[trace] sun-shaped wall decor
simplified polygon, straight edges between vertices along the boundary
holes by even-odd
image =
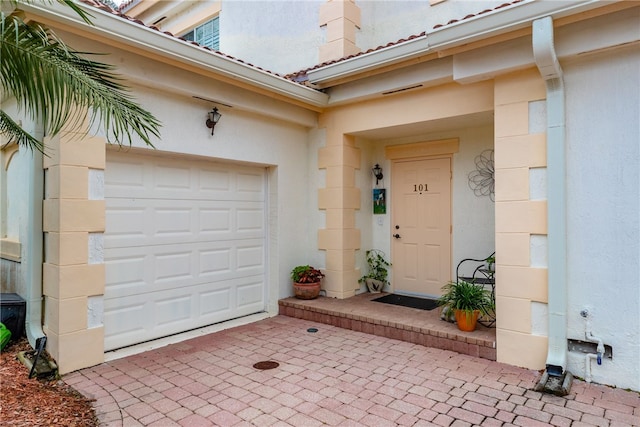
[[[475,159],[476,170],[470,172],[468,178],[469,186],[473,191],[476,196],[490,196],[491,201],[495,201],[494,196],[495,179],[494,158],[494,149],[488,149],[480,153]]]

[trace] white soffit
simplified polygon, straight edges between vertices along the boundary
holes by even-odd
[[[111,40],[140,49],[153,54],[197,67],[245,84],[264,89],[293,100],[316,107],[327,106],[328,96],[321,92],[304,86],[258,68],[195,46],[191,46],[175,37],[97,9],[82,4],[78,5],[92,15],[92,25],[88,25],[70,8],[55,2],[51,4],[20,4],[21,8],[30,13],[43,17],[49,21],[92,33],[98,37]]]
[[[309,82],[326,86],[329,82],[349,76],[373,70],[377,68],[468,43],[520,29],[529,26],[533,20],[546,16],[561,17],[603,6],[605,2],[594,0],[547,1],[529,0],[521,3],[463,20],[434,30],[428,31],[426,35],[415,39],[312,70],[308,71]]]

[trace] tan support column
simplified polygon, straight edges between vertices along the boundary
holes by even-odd
[[[529,102],[546,99],[545,86],[537,71],[533,69],[497,78],[495,84],[495,200],[496,264],[497,361],[533,369],[544,369],[547,347],[547,336],[532,334],[532,302],[547,303],[547,269],[531,267],[531,235],[547,235],[546,211],[547,207],[546,200],[530,200],[530,168],[546,167],[546,139],[544,133],[529,133]]]
[[[360,49],[356,45],[356,30],[360,28],[361,22],[361,13],[360,8],[356,5],[354,0],[329,0],[324,4],[320,6],[319,17],[320,26],[326,26],[326,43],[319,48],[319,62],[321,63],[332,60],[359,53]]]
[[[318,231],[318,241],[319,249],[326,250],[326,277],[324,285],[328,297],[346,298],[354,295],[359,286],[357,279],[361,276],[360,270],[355,268],[355,250],[360,249],[360,230],[355,227],[355,211],[360,208],[360,190],[355,185],[355,170],[360,168],[360,149],[356,148],[354,138],[349,136],[327,136],[327,146],[319,149],[319,168],[326,169],[326,178],[327,188],[319,189],[318,200],[319,208],[326,210],[326,228]]]
[[[45,297],[44,320],[44,331],[47,336],[47,350],[57,362],[61,374],[104,362],[104,333],[101,321],[101,304],[97,303],[99,323],[90,320],[90,297],[99,298],[104,294],[105,278],[105,267],[101,259],[97,262],[90,254],[90,247],[105,229],[105,201],[90,194],[90,176],[95,172],[103,174],[106,156],[104,138],[67,133],[62,136],[44,139],[49,157],[44,158],[45,178],[45,199],[43,207],[43,229],[45,233],[45,258],[43,268],[43,292]]]

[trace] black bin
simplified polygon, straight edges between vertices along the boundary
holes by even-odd
[[[26,301],[16,293],[2,293],[0,296],[0,322],[4,324],[12,333],[12,340],[18,339],[24,336],[25,330]]]

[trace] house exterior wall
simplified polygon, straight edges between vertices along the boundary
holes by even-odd
[[[326,227],[318,230],[319,248],[327,253],[327,296],[345,298],[353,295],[361,289],[356,280],[363,275],[358,265],[363,265],[364,251],[359,251],[356,264],[356,251],[370,249],[370,247],[362,247],[363,243],[372,245],[373,235],[367,222],[356,222],[356,215],[367,216],[365,212],[357,213],[363,209],[362,202],[369,197],[371,185],[368,177],[372,164],[362,162],[362,148],[356,144],[356,136],[363,131],[374,135],[377,128],[384,132],[388,128],[401,127],[413,123],[433,121],[493,110],[493,85],[490,81],[465,86],[449,85],[408,92],[403,94],[356,104],[337,107],[322,114],[320,120],[320,127],[326,129],[326,146],[320,149],[318,167],[326,171],[326,188],[318,189],[319,207],[326,211]],[[384,223],[376,234],[383,244],[379,249],[389,253],[389,243],[378,235],[391,229]],[[377,142],[368,144],[366,159],[371,158],[371,151],[389,144]],[[380,157],[372,162],[381,164],[389,171],[389,164]],[[362,240],[362,223],[366,228],[367,241]]]
[[[220,50],[225,53],[277,73],[285,74],[316,65],[319,61],[318,50],[325,37],[319,23],[319,8],[323,4],[323,0],[299,1],[293,0],[279,1],[223,1],[220,16]]]
[[[28,201],[22,196],[29,194],[29,163],[33,161],[32,155],[27,149],[22,149],[1,137],[0,142],[0,276],[1,293],[18,293],[23,299],[28,299],[28,270],[32,268],[32,263],[27,254],[28,246],[24,245],[28,239],[30,214]],[[14,117],[19,113],[14,100],[8,99],[2,101],[2,110]],[[32,119],[24,117],[22,121],[23,128],[33,134],[38,135],[37,124]]]
[[[375,180],[370,169],[377,163],[383,168],[384,177],[378,187],[390,189],[394,177],[390,174],[392,162],[385,158],[386,149],[402,144],[453,139],[459,139],[459,151],[452,156],[452,261],[451,278],[455,277],[457,263],[464,258],[481,258],[495,251],[494,210],[494,203],[489,196],[476,196],[469,187],[468,178],[469,173],[476,169],[475,160],[479,154],[494,147],[493,124],[480,126],[465,126],[460,128],[435,132],[429,132],[419,136],[373,140],[362,138],[357,141],[362,153],[361,168],[356,171],[356,186],[361,189],[361,209],[356,212],[356,223],[361,232],[362,241],[361,250],[356,253],[356,265],[362,273],[368,271],[363,252],[369,249],[379,249],[391,256],[392,227],[390,205],[390,200],[387,200],[387,214],[372,215],[373,207],[371,190],[375,185]],[[361,283],[359,291],[367,291],[366,286]],[[393,276],[393,265],[389,271]]]
[[[546,183],[545,86],[534,65],[530,33],[525,27],[513,38],[447,50],[439,59],[365,77],[328,89],[331,99],[316,127],[316,112],[280,100],[267,92],[241,87],[181,64],[122,50],[70,34],[60,33],[78,50],[112,52],[105,60],[118,65],[140,102],[165,124],[155,152],[136,141],[133,146],[152,155],[185,155],[265,166],[269,177],[269,313],[276,313],[277,298],[291,295],[289,272],[294,265],[310,263],[326,270],[325,289],[329,297],[346,298],[362,290],[356,280],[362,275],[363,253],[370,245],[389,250],[388,215],[379,224],[369,209],[372,163],[380,163],[387,172],[392,169],[382,153],[397,144],[422,143],[444,138],[460,138],[461,150],[454,157],[454,209],[479,202],[463,196],[465,172],[478,149],[494,145],[496,166],[495,212],[483,203],[478,223],[495,221],[480,234],[487,243],[473,245],[473,250],[489,250],[493,237],[497,254],[497,360],[534,369],[544,368],[547,343],[546,198]],[[579,313],[587,309],[590,330],[612,348],[614,357],[591,369],[595,381],[640,390],[640,314],[640,298],[635,278],[640,275],[638,169],[639,63],[637,26],[640,8],[636,7],[579,22],[591,15],[565,18],[557,32],[556,47],[565,73],[567,114],[568,295],[567,322],[569,339],[583,339],[587,322]],[[103,232],[104,202],[91,199],[91,176],[107,167],[104,139],[99,133],[80,148],[65,137],[49,141],[60,152],[47,161],[45,293],[45,328],[50,337],[49,349],[64,372],[101,361],[99,304],[91,305],[100,294],[100,262],[92,264],[91,235]],[[285,45],[282,55],[263,47],[246,56],[243,49],[255,42],[255,25],[231,37],[233,49],[224,52],[259,65],[274,62],[273,71],[297,69],[313,63],[320,42],[316,8],[325,2],[287,2],[292,9],[278,9],[273,22],[262,26],[260,35],[271,45],[288,38],[302,42]],[[395,6],[361,2],[362,49],[414,33],[392,22],[402,16],[416,16],[417,2],[400,2]],[[227,103],[214,137],[203,124],[212,103],[194,99],[194,95]],[[471,238],[463,234],[467,218],[454,212],[454,260],[467,256],[464,246]],[[569,352],[569,371],[584,376],[584,354]],[[257,2],[250,22],[264,22],[270,2]],[[495,114],[491,122],[470,127],[464,118],[489,112]],[[381,94],[384,89],[397,89],[414,80],[424,87],[387,96]],[[430,11],[464,3],[478,13],[476,2],[431,2]],[[247,11],[231,1],[229,20],[244,20]],[[364,42],[370,20],[385,28]],[[80,361],[72,360],[87,344],[97,346]],[[96,276],[93,284],[87,284],[81,272]],[[396,130],[405,136],[377,137]],[[87,221],[76,220],[77,212],[85,212]],[[308,30],[312,8],[314,30]],[[295,54],[303,48],[312,52],[301,56]],[[281,24],[292,19],[301,26]],[[495,236],[486,235],[494,226]]]
[[[265,166],[268,178],[268,278],[267,313],[277,315],[277,300],[292,295],[289,273],[293,266],[313,262],[322,269],[325,260],[316,255],[317,233],[307,220],[318,208],[309,190],[318,184],[308,174],[309,163],[315,164],[315,154],[310,154],[310,146],[323,143],[322,132],[311,132],[308,123],[314,123],[315,113],[299,107],[218,82],[107,46],[79,39],[74,35],[58,31],[74,48],[111,53],[104,58],[110,63],[127,62],[119,70],[129,82],[139,103],[162,121],[161,139],[153,142],[157,150],[148,149],[141,141],[133,141],[132,149],[153,156],[195,156],[215,162],[234,162]],[[45,160],[46,186],[44,206],[45,258],[43,283],[45,298],[44,330],[48,337],[48,350],[58,363],[61,374],[104,361],[104,333],[100,301],[104,294],[105,270],[98,237],[105,231],[105,214],[104,189],[96,188],[105,182],[95,175],[109,169],[108,151],[117,147],[107,145],[100,129],[93,129],[94,136],[73,133],[46,140],[51,156]],[[213,134],[205,125],[207,114],[214,104],[193,98],[194,95],[219,100],[230,107],[221,106],[222,117]],[[132,83],[145,80],[152,83],[143,85]],[[263,106],[270,116],[259,113]]]
[[[637,280],[640,272],[640,129],[638,125],[640,114],[640,50],[637,46],[595,54],[564,64],[567,104],[571,106],[567,111],[567,214],[569,219],[567,229],[567,275],[568,287],[567,330],[568,338],[584,340],[586,329],[612,347],[613,359],[605,358],[601,366],[593,362],[591,369],[594,382],[612,384],[625,388],[640,390],[640,287]],[[568,369],[577,375],[583,376],[585,361],[583,353],[569,352]],[[582,310],[588,310],[588,318],[580,316]]]
[[[219,13],[220,21],[220,51],[274,72],[286,74],[368,50],[432,29],[435,25],[498,6],[505,1],[476,1],[450,0],[438,2],[416,1],[391,1],[317,0],[266,0],[257,1],[211,0],[191,2],[143,0],[125,13],[140,19],[148,25],[154,25],[179,36]],[[168,17],[156,25],[156,20],[163,16]]]
[[[453,19],[459,19],[469,14],[474,14],[484,10],[490,10],[506,2],[502,1],[494,1],[482,0],[478,1],[448,0],[438,2],[429,1],[394,0],[396,1],[357,1],[356,4],[361,8],[362,22],[361,28],[357,33],[357,46],[363,51],[385,45],[390,42],[431,30],[438,24],[445,24]]]
[[[559,27],[555,41],[567,87],[567,138],[569,253],[567,282],[569,303],[567,309],[568,339],[584,341],[586,324],[597,337],[594,322],[599,322],[605,344],[612,346],[614,357],[591,369],[596,381],[638,389],[638,348],[636,344],[640,310],[637,287],[623,277],[636,277],[638,269],[638,182],[636,165],[638,157],[637,98],[638,84],[637,30],[638,8]],[[494,85],[494,121],[496,172],[495,245],[497,253],[497,356],[499,361],[535,369],[544,369],[547,349],[548,324],[547,295],[547,215],[546,190],[548,185],[546,177],[546,94],[544,81],[534,66],[530,37],[519,37],[504,42],[499,49],[493,46],[453,54],[451,77],[466,87],[469,83],[491,79]],[[365,138],[377,129],[385,130],[387,125],[401,129],[402,120],[389,124],[387,118],[394,120],[394,110],[399,109],[409,115],[418,107],[424,110],[428,103],[412,104],[404,95],[386,99],[386,109],[373,109],[375,98],[397,79],[405,85],[423,83],[407,69],[331,87],[329,94],[341,104],[354,102],[350,107],[342,106],[322,116],[333,126],[344,127],[344,135],[364,136],[360,141],[361,170],[356,170],[356,188],[360,190],[359,209],[356,213],[356,228],[361,228],[361,249],[367,249],[369,244],[388,248],[387,238],[375,231],[387,232],[386,217],[378,227],[376,217],[368,214],[371,164],[380,163],[380,141],[370,141]],[[568,351],[569,370],[578,376],[585,376],[585,353]],[[431,74],[442,82],[447,76],[447,58],[441,58],[443,72]],[[614,141],[618,144],[604,155],[603,141]],[[594,207],[594,194],[587,183],[605,200]],[[579,315],[582,309],[589,312],[589,323]],[[356,251],[356,269],[365,266],[358,255]],[[434,70],[425,65],[423,76]],[[358,122],[360,118],[369,120],[368,125]],[[593,269],[594,258],[601,269]],[[453,105],[443,102],[443,110]],[[447,88],[441,84],[432,90]],[[591,169],[599,172],[589,176]],[[388,161],[382,168],[389,170]],[[603,120],[593,120],[602,114]]]

